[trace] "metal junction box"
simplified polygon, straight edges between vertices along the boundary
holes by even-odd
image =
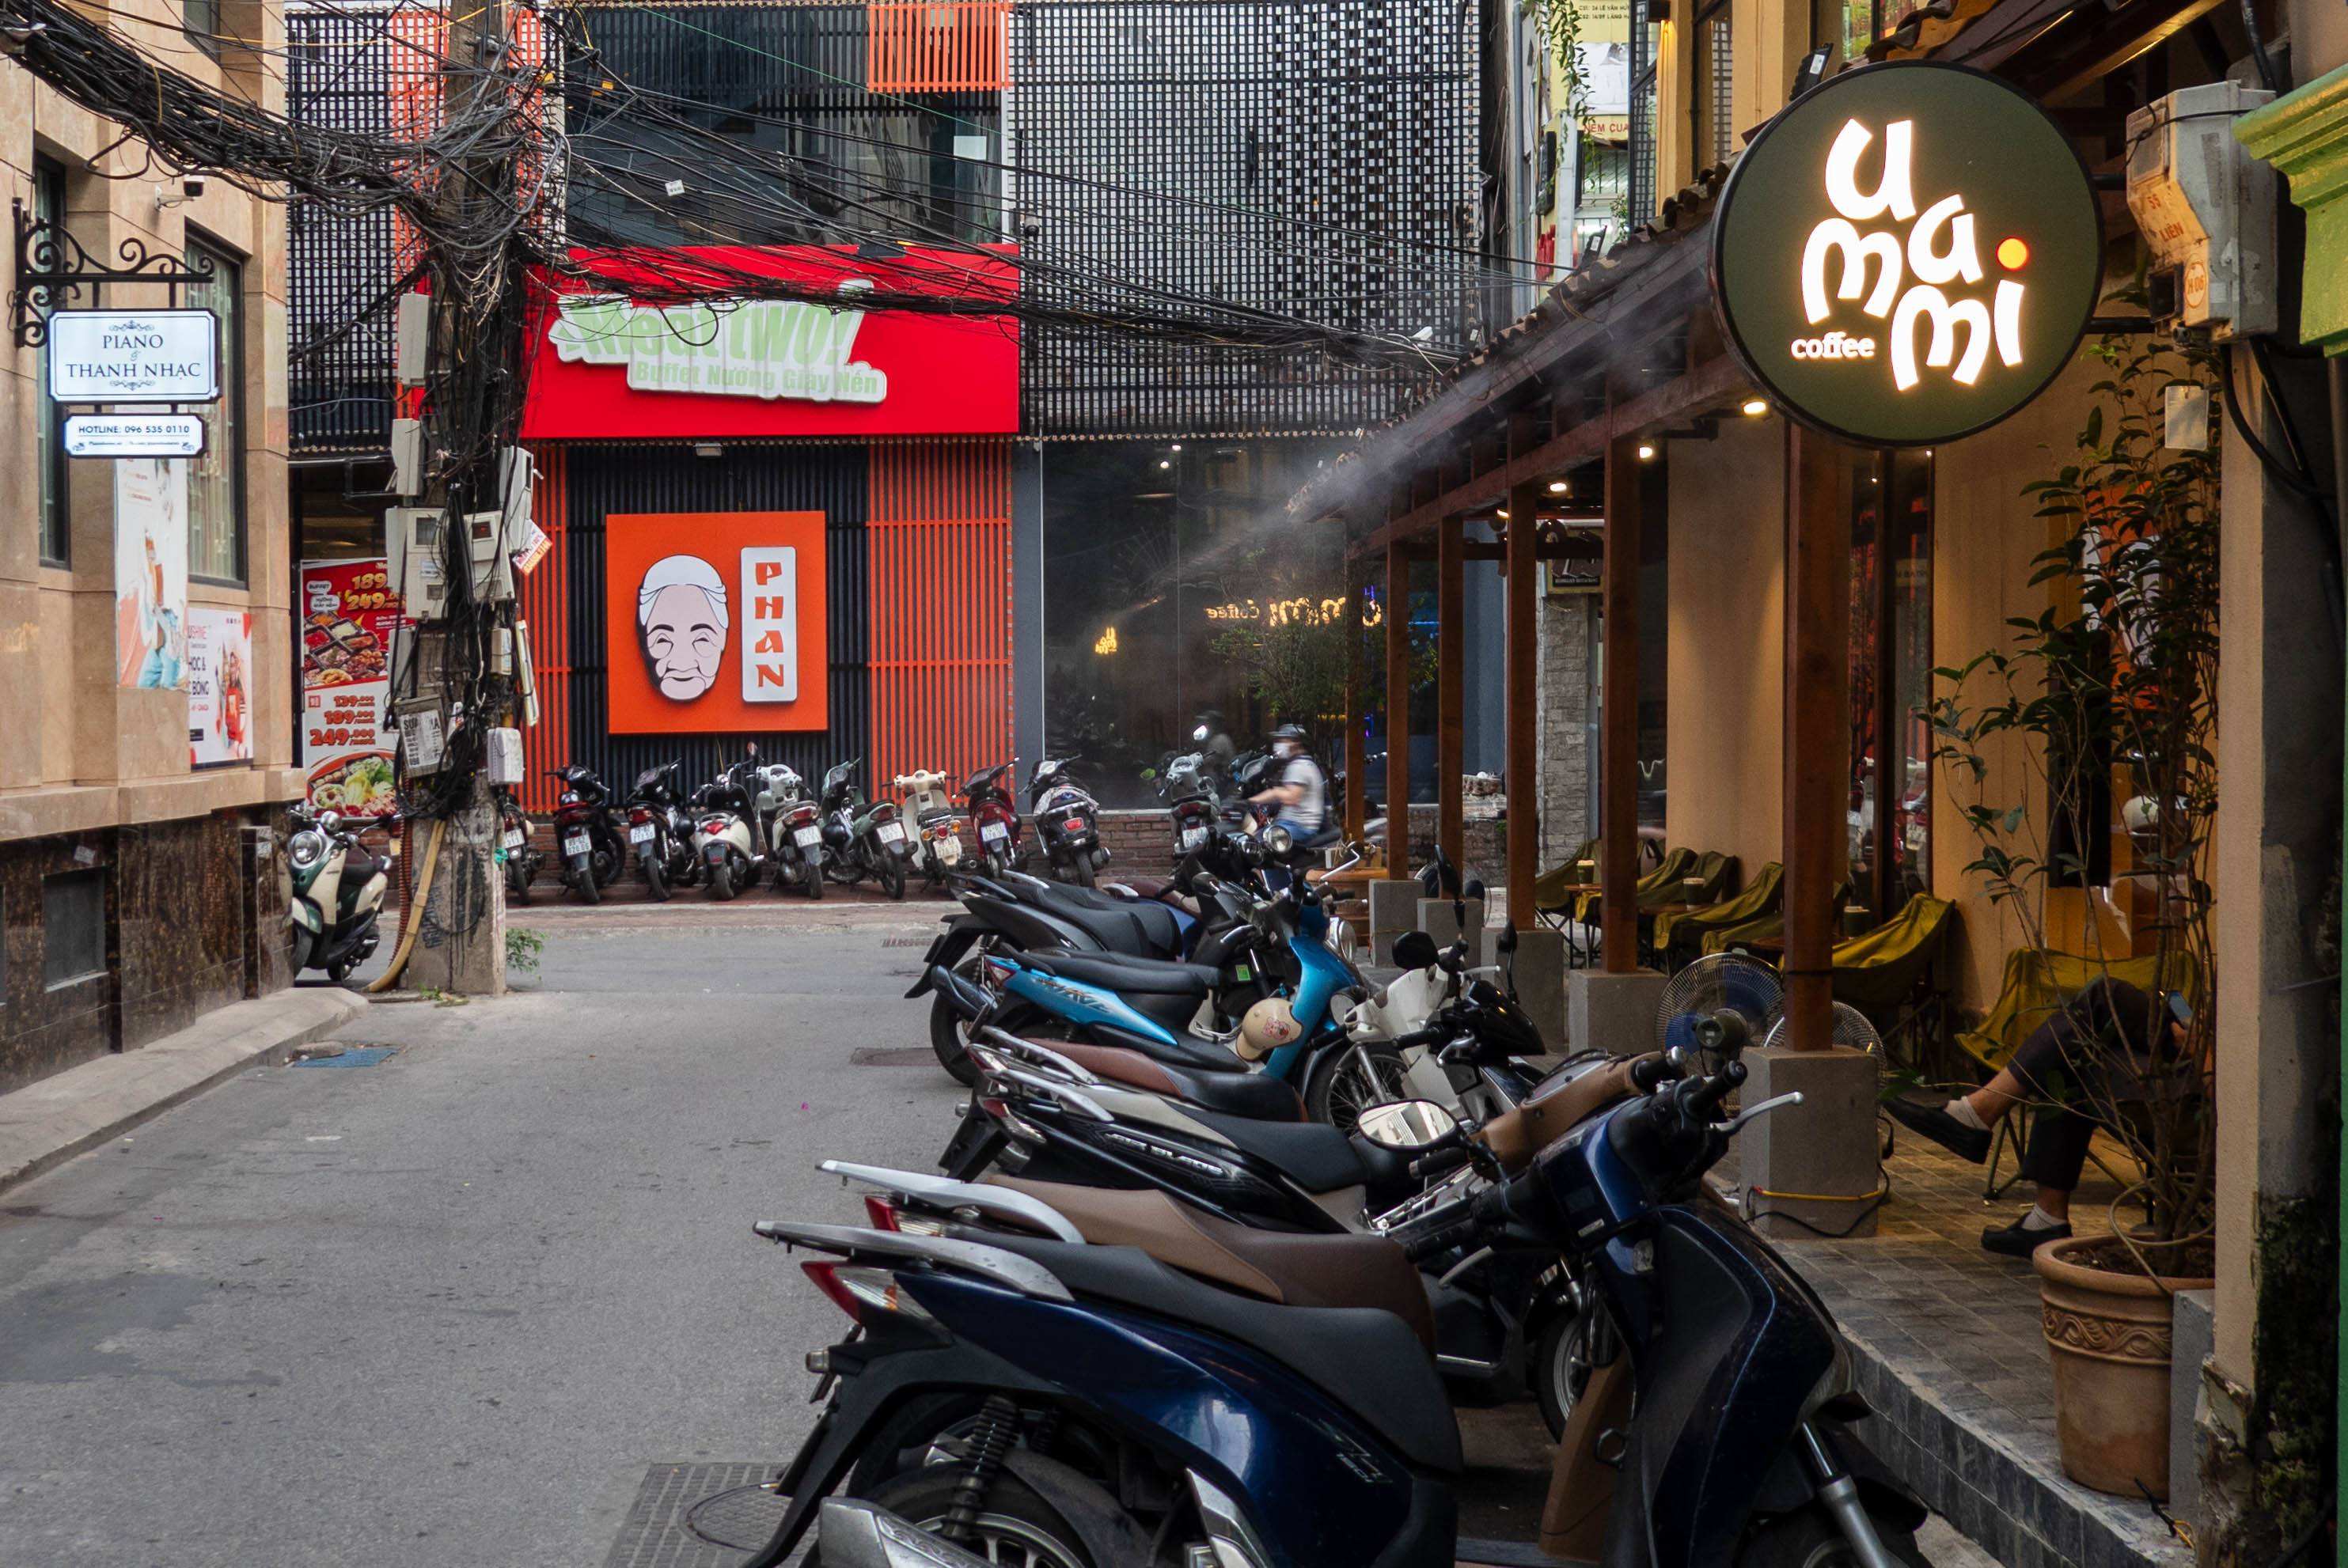
[[[2236,118],[2270,101],[2273,94],[2228,81],[2178,90],[2131,114],[2126,125],[2130,151],[2127,172],[2127,203],[2153,255],[2151,313],[2171,328],[2205,330],[2213,342],[2249,337],[2277,330],[2275,172],[2254,158],[2232,133]]]

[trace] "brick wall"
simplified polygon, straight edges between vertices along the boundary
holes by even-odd
[[[1592,750],[1590,725],[1595,715],[1591,660],[1597,602],[1593,595],[1572,595],[1543,600],[1537,620],[1538,753],[1540,784],[1541,840],[1539,862],[1544,870],[1557,865],[1578,850],[1593,831],[1590,808]]]

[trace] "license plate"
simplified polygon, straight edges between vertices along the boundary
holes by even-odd
[[[803,848],[814,846],[820,841],[821,834],[820,828],[813,825],[796,829],[792,835],[794,844]]]
[[[1192,826],[1183,829],[1180,843],[1184,849],[1195,848],[1205,842],[1208,835],[1207,829],[1202,826]]]
[[[590,852],[590,839],[585,834],[575,834],[564,837],[563,845],[565,856],[582,856]]]
[[[707,863],[714,866],[726,862],[727,846],[722,843],[711,843],[705,846],[705,856]]]
[[[937,841],[937,853],[941,861],[949,864],[957,863],[962,856],[963,851],[958,836],[952,835],[945,835]]]
[[[1080,817],[1070,817],[1064,820],[1063,826],[1065,831],[1071,834],[1082,834],[1087,830],[1088,825],[1085,819]]]
[[[1009,832],[1007,825],[999,822],[989,822],[981,825],[981,837],[987,842],[1001,842],[1008,839]]]
[[[654,839],[655,829],[651,824],[633,825],[629,835],[631,844],[650,843]]]
[[[527,843],[527,835],[523,830],[517,828],[506,830],[502,841],[505,847],[511,848],[520,848]]]
[[[901,824],[891,822],[878,824],[877,834],[880,840],[886,843],[894,843],[903,840],[904,830]]]

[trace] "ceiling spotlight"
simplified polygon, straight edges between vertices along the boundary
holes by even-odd
[[[1169,449],[1174,452],[1179,453],[1183,449],[1181,444],[1178,442],[1171,444]]]
[[[1550,493],[1555,495],[1562,495],[1570,492],[1570,485],[1568,481],[1560,479],[1550,482],[1547,487]]]
[[[1745,401],[1742,405],[1742,413],[1748,416],[1756,417],[1766,415],[1769,410],[1769,405],[1766,400],[1756,397]]]
[[[696,456],[704,458],[717,458],[723,456],[726,449],[722,445],[711,443],[695,445],[694,450]]]
[[[1171,465],[1170,460],[1161,459],[1158,466],[1162,470],[1170,468]]]
[[[1655,455],[1655,447],[1648,444],[1641,444],[1637,449],[1637,456],[1640,461],[1651,461]]]
[[[1505,520],[1509,518],[1510,515],[1509,511],[1504,508],[1498,508],[1495,513],[1498,518]]]

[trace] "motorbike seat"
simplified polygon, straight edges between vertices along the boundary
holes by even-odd
[[[1054,1041],[1050,1048],[1102,1079],[1251,1120],[1297,1122],[1305,1119],[1304,1103],[1293,1089],[1281,1080],[1259,1073],[1193,1071],[1128,1049]]]
[[[1275,1307],[1195,1280],[1135,1247],[1070,1244],[989,1232],[984,1244],[1020,1254],[1045,1266],[1074,1292],[1133,1312],[1207,1328],[1279,1364],[1380,1433],[1410,1462],[1434,1471],[1454,1474],[1463,1467],[1459,1439],[1448,1393],[1413,1327],[1392,1311],[1361,1307]]]
[[[1017,955],[1018,961],[1027,968],[1080,984],[1091,985],[1126,994],[1169,995],[1205,998],[1220,979],[1220,971],[1209,967],[1117,954],[1087,954],[1046,950],[1027,950]]]
[[[1123,898],[1089,889],[1047,885],[1043,890],[1023,890],[1023,896],[1041,910],[1083,929],[1109,952],[1152,958],[1180,951],[1182,928],[1172,908],[1149,900]]]
[[[1031,1180],[997,1172],[985,1182],[1035,1197],[1068,1219],[1091,1245],[1138,1246],[1169,1266],[1276,1304],[1323,1307],[1374,1307],[1392,1312],[1410,1326],[1430,1353],[1436,1346],[1433,1315],[1422,1276],[1398,1245],[1385,1236],[1360,1235],[1302,1235],[1255,1229],[1216,1218],[1155,1188],[1109,1189]]]
[[[1189,1113],[1244,1153],[1274,1165],[1310,1194],[1325,1194],[1370,1184],[1374,1175],[1350,1135],[1323,1122],[1279,1122],[1254,1121],[1200,1108]]]

